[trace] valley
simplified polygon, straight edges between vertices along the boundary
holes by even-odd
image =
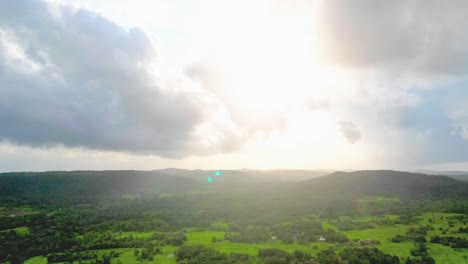
[[[468,184],[448,177],[391,171],[377,171],[337,172],[322,176],[311,173],[310,179],[302,179],[306,173],[300,171],[294,181],[270,180],[263,175],[256,177],[240,171],[225,172],[210,183],[204,179],[215,171],[200,171],[193,174],[189,171],[179,171],[168,176],[160,172],[124,171],[78,172],[8,173],[0,174],[1,201],[0,212],[0,262],[37,264],[54,263],[275,263],[439,263],[457,264],[468,261]]]

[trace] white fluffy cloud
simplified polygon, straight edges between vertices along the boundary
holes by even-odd
[[[28,0],[24,1],[6,1],[0,10],[0,139],[11,143],[8,148],[24,144],[23,152],[58,145],[65,149],[77,147],[93,151],[122,155],[137,153],[172,158],[194,157],[182,160],[180,164],[192,158],[190,167],[210,167],[215,156],[232,167],[257,166],[293,166],[342,168],[371,167],[411,168],[431,164],[456,162],[460,164],[468,160],[467,74],[468,70],[468,2],[461,0],[404,0],[386,1],[364,0],[342,1],[336,0],[294,1],[234,1],[227,4],[214,0],[178,2],[162,0],[158,7],[149,8],[153,1],[118,1],[58,0],[52,1]],[[55,2],[85,3],[122,24],[142,23],[143,28],[125,28],[90,10],[73,8]],[[158,37],[171,65],[167,69],[147,30]],[[133,6],[128,16],[123,11]],[[142,13],[141,8],[155,11]],[[132,162],[143,157],[132,156]],[[178,165],[165,160],[164,164]]]
[[[178,158],[193,154],[232,150],[232,141],[241,146],[242,141],[235,135],[223,134],[225,124],[219,124],[218,136],[210,141],[206,139],[207,135],[199,133],[207,121],[207,113],[219,109],[209,110],[202,90],[196,89],[182,77],[178,80],[166,80],[155,71],[154,63],[157,59],[157,51],[151,38],[139,28],[123,28],[92,11],[38,0],[6,1],[0,11],[0,140],[32,146],[51,146],[60,145],[92,149],[156,155],[166,157]]]
[[[459,162],[468,160],[466,133],[466,104],[468,98],[466,77],[468,73],[468,50],[464,47],[468,46],[468,2],[461,0],[438,1],[434,0],[411,0],[383,1],[361,0],[349,1],[327,0],[317,2],[312,8],[317,19],[316,25],[320,54],[322,61],[350,72],[355,84],[347,88],[354,91],[352,97],[332,104],[336,107],[340,119],[349,120],[359,124],[359,130],[363,132],[362,142],[366,142],[370,145],[369,154],[379,157],[383,166],[402,167],[424,166],[441,162]],[[345,126],[341,122],[340,129],[347,139]]]

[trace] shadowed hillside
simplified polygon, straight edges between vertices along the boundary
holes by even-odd
[[[4,173],[0,174],[0,199],[20,201],[24,200],[42,203],[54,203],[58,201],[75,203],[88,202],[92,201],[98,198],[120,198],[126,195],[131,195],[167,193],[184,193],[192,191],[202,190],[203,185],[195,180],[174,176],[169,176],[154,172],[134,171],[74,171],[70,172],[39,172],[17,173]]]
[[[320,170],[258,170],[242,169],[240,170],[222,170],[222,177],[217,178],[217,180],[225,182],[234,183],[275,182],[281,181],[284,182],[301,181],[327,175],[332,171]],[[208,176],[216,175],[214,170],[188,170],[173,168],[166,168],[168,169],[154,170],[154,171],[162,174],[169,175],[179,176],[196,179],[204,182]]]
[[[62,203],[87,203],[102,199],[111,199],[135,196],[147,196],[172,193],[177,194],[182,194],[208,191],[221,193],[235,197],[246,197],[247,201],[251,195],[259,196],[256,200],[261,200],[265,197],[271,197],[289,203],[290,197],[299,197],[316,200],[357,198],[364,195],[420,199],[442,199],[447,198],[468,199],[468,184],[445,176],[432,176],[414,173],[391,171],[374,171],[336,172],[326,176],[313,178],[316,174],[305,171],[291,171],[292,181],[288,182],[274,179],[280,175],[285,179],[289,171],[223,171],[221,176],[214,176],[214,171],[194,171],[170,169],[159,171],[93,171],[4,173],[0,174],[0,199],[20,202],[24,201],[47,204]],[[214,182],[208,183],[205,179],[211,174]],[[308,177],[313,179],[298,182],[297,178]]]
[[[345,196],[378,195],[408,198],[430,198],[434,199],[445,198],[468,198],[468,184],[445,176],[434,176],[414,173],[395,171],[381,170],[377,171],[336,172],[325,177],[321,177],[302,182],[296,186],[296,189],[303,193],[307,193],[313,196]]]

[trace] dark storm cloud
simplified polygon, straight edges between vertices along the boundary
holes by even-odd
[[[465,31],[468,26],[468,1],[462,0],[449,0],[445,1],[431,0],[402,0],[386,1],[364,0],[343,1],[339,0],[328,0],[323,2],[323,9],[320,9],[320,38],[323,44],[326,59],[331,62],[352,67],[385,67],[402,74],[406,71],[426,76],[433,73],[454,75],[465,74],[468,69],[468,36]]]
[[[338,124],[339,130],[350,144],[354,144],[355,143],[361,139],[361,133],[359,129],[354,123],[347,121],[339,121]]]
[[[75,10],[66,6],[50,6],[43,1],[31,0],[27,1],[3,1],[0,10],[0,140],[33,146],[46,146],[61,145],[94,149],[158,155],[166,157],[184,157],[192,152],[193,130],[202,118],[196,99],[189,93],[179,93],[165,87],[172,85],[166,83],[156,84],[148,71],[149,65],[156,56],[154,45],[146,33],[137,28],[125,29],[93,12],[81,9]]]

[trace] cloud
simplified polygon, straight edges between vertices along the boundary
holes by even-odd
[[[22,145],[38,147],[62,145],[68,147],[82,147],[91,149],[156,155],[173,158],[211,151],[225,151],[233,138],[228,135],[222,135],[215,141],[205,142],[203,136],[196,131],[205,121],[206,103],[202,98],[203,91],[196,91],[188,84],[174,80],[166,80],[154,70],[153,64],[157,57],[157,51],[151,38],[139,28],[123,28],[92,11],[35,0],[22,1],[8,1],[1,4],[0,17],[0,140]]]
[[[397,97],[390,99],[389,97],[398,93],[389,89],[386,94],[381,96],[371,95],[360,99],[361,105],[349,105],[340,110],[347,114],[343,119],[358,123],[360,131],[365,131],[366,142],[369,154],[380,161],[384,166],[398,168],[407,168],[422,167],[439,163],[462,162],[468,160],[468,141],[464,137],[463,127],[468,125],[468,119],[466,113],[466,102],[468,102],[468,94],[466,88],[467,81],[457,81],[447,86],[443,86],[428,90],[415,90],[411,92],[418,100],[405,102]]]
[[[339,129],[348,142],[348,143],[353,144],[357,142],[361,139],[361,133],[359,129],[354,123],[347,121],[339,121],[338,124]]]
[[[360,0],[352,1],[328,0],[323,2],[317,12],[319,18],[318,29],[325,61],[344,66],[361,68],[376,67],[383,67],[401,76],[408,73],[422,75],[429,77],[434,74],[439,75],[456,75],[465,74],[468,69],[468,50],[464,47],[468,46],[468,36],[465,31],[468,26],[468,2],[463,0],[450,0],[446,1],[428,0],[404,0],[386,1]]]
[[[327,100],[312,100],[306,103],[306,109],[310,111],[317,111],[326,110],[331,108],[331,105],[329,101]]]
[[[169,31],[161,30],[160,38],[171,67],[162,71],[159,51],[150,36],[140,28],[125,28],[94,12],[58,4],[54,1],[25,0],[4,2],[0,11],[0,145],[7,144],[9,149],[23,148],[14,156],[17,164],[27,152],[41,153],[48,152],[48,162],[54,165],[61,154],[55,150],[83,152],[76,161],[91,153],[106,153],[107,160],[114,161],[114,154],[132,157],[132,164],[142,165],[137,160],[153,158],[126,154],[147,154],[170,158],[183,158],[193,155],[211,155],[204,161],[209,165],[216,154],[237,151],[246,145],[231,164],[242,167],[241,160],[256,160],[255,151],[271,144],[271,152],[282,152],[281,146],[300,141],[294,155],[279,159],[287,165],[288,159],[302,161],[305,149],[319,138],[332,152],[313,153],[327,161],[340,163],[340,155],[357,154],[349,162],[358,166],[390,166],[396,168],[451,162],[466,162],[468,158],[468,99],[466,75],[468,71],[468,35],[468,2],[461,0],[414,0],[376,1],[370,0],[340,1],[336,0],[280,2],[290,9],[243,1],[227,6],[216,1],[197,3],[182,15],[175,6],[166,12],[172,21]],[[124,1],[110,5],[89,4],[127,25],[139,21],[131,17],[123,18],[108,9],[124,10],[134,2]],[[143,24],[149,30],[162,29],[158,26]],[[70,158],[63,167],[79,163]],[[316,16],[308,15],[311,7],[315,8]],[[6,160],[0,166],[7,167],[11,160]],[[150,164],[161,164],[152,160],[146,160]],[[172,74],[170,80],[163,72]],[[317,33],[310,28],[317,25]],[[173,72],[184,70],[179,76]],[[38,158],[35,164],[43,164]],[[332,135],[325,140],[323,135]]]
[[[207,64],[198,63],[187,66],[185,73],[195,82],[199,84],[220,102],[222,102],[224,108],[232,122],[237,126],[237,130],[245,130],[245,134],[251,135],[258,132],[264,132],[268,133],[272,131],[284,129],[287,125],[287,121],[284,114],[276,113],[269,113],[265,116],[257,116],[255,112],[250,110],[243,102],[236,101],[232,93],[239,87],[230,87],[228,79],[221,70],[217,69]],[[328,103],[324,101],[322,107],[327,107]]]
[[[356,132],[364,131],[366,137],[365,146],[369,155],[379,160],[383,166],[410,168],[416,166],[425,166],[438,163],[461,162],[468,160],[468,143],[466,139],[468,124],[468,116],[466,112],[468,97],[466,90],[468,70],[468,50],[462,47],[468,46],[468,35],[465,30],[468,26],[468,2],[460,0],[439,1],[427,0],[414,0],[378,1],[366,0],[346,1],[328,0],[312,6],[315,8],[319,53],[324,64],[334,66],[349,73],[354,81],[347,89],[355,91],[348,98],[333,101],[333,109],[340,120],[352,120],[360,125]],[[344,125],[340,121],[339,128],[343,134],[352,125]]]

